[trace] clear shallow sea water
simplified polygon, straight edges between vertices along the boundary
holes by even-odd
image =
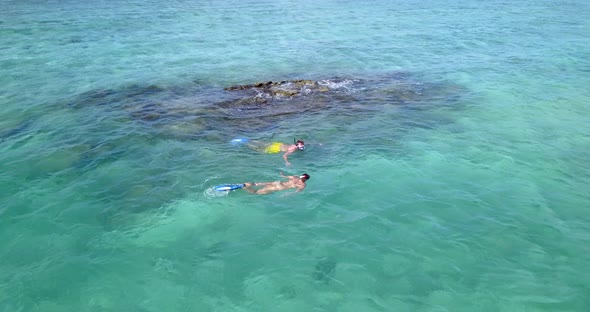
[[[0,1],[0,311],[585,311],[590,305],[590,198],[588,194],[590,149],[590,5],[582,1],[474,1],[171,1],[131,1],[117,3],[110,1]],[[230,85],[312,78],[333,88],[327,95],[312,94],[273,101],[270,107],[243,109],[226,106],[241,95],[222,90]],[[310,173],[309,185],[301,194],[256,196],[239,191],[220,197],[209,196],[207,189],[219,183],[276,180],[280,171],[291,174]],[[237,136],[289,142],[297,136],[309,143],[306,152],[293,155],[287,168],[279,155],[261,154],[228,142]]]

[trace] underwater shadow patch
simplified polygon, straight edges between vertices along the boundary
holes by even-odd
[[[419,110],[424,110],[442,105],[454,105],[466,90],[458,85],[450,83],[435,83],[419,81],[410,73],[391,73],[393,74],[360,79],[348,78],[333,78],[321,80],[298,79],[294,80],[257,82],[249,84],[229,86],[222,89],[198,84],[170,87],[154,85],[131,85],[115,89],[94,90],[79,95],[65,105],[73,109],[83,109],[89,107],[96,107],[121,114],[133,122],[139,122],[155,129],[162,136],[193,139],[203,137],[211,131],[238,132],[254,132],[264,130],[274,126],[275,122],[306,114],[327,111],[332,111],[336,114],[348,114],[356,116],[360,119],[369,115],[379,113],[383,107],[392,105]]]

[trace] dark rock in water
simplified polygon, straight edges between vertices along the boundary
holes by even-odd
[[[238,85],[227,87],[223,90],[230,91],[250,90],[255,92],[258,97],[262,96],[273,97],[291,97],[303,94],[308,94],[312,92],[327,92],[330,90],[327,86],[319,84],[317,81],[309,80],[290,80],[277,82],[270,81],[244,85]]]
[[[325,104],[334,102],[324,98],[333,97],[339,92],[343,90],[349,91],[348,87],[353,84],[353,80],[341,79],[333,79],[331,80],[316,81],[310,80],[292,80],[276,82],[270,81],[244,85],[238,85],[225,88],[226,91],[235,91],[239,97],[217,103],[216,106],[224,111],[225,114],[231,117],[236,116],[240,118],[253,118],[257,119],[289,114],[296,114],[307,111],[314,110],[321,110],[327,108]]]
[[[320,281],[327,283],[331,280],[335,272],[336,266],[337,265],[336,261],[329,257],[326,257],[319,260],[316,265],[314,271],[312,275],[315,280]]]
[[[254,84],[241,85],[237,85],[224,88],[224,90],[233,91],[237,90],[258,89],[270,89],[274,87],[300,88],[306,85],[315,86],[319,85],[315,81],[311,80],[291,80],[287,81],[275,82],[271,81],[254,83]]]
[[[467,92],[461,87],[447,83],[438,83],[424,82],[407,73],[395,73],[387,76],[372,77],[365,79],[349,79],[335,78],[315,81],[307,79],[259,82],[251,84],[229,86],[223,89],[215,89],[209,86],[194,84],[183,86],[164,87],[156,85],[131,85],[116,89],[97,90],[82,94],[66,105],[71,108],[100,107],[110,112],[125,114],[120,120],[131,119],[153,128],[158,135],[169,136],[180,139],[196,139],[221,129],[225,132],[259,132],[274,127],[288,116],[295,118],[304,114],[332,110],[337,115],[353,115],[360,121],[364,116],[378,113],[383,106],[394,105],[423,110],[434,106],[454,104],[459,95]]]
[[[267,81],[269,82],[261,82],[253,84],[243,85],[237,85],[224,88],[224,90],[232,91],[239,90],[243,90],[257,88],[267,88],[271,86],[273,82],[271,81]]]

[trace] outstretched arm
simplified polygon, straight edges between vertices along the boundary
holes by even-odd
[[[287,166],[290,166],[291,164],[288,160],[288,155],[292,154],[295,151],[289,150],[283,154],[283,158],[285,161]]]
[[[293,176],[287,175],[287,176],[282,173],[284,172],[280,172],[280,176],[284,178],[290,179],[294,178],[298,178],[297,176]]]

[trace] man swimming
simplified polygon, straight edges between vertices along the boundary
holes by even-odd
[[[298,150],[300,151],[304,151],[305,145],[303,140],[297,140],[294,144],[290,144],[290,145],[279,142],[268,143],[257,141],[249,141],[248,146],[253,149],[259,151],[272,154],[282,152],[284,152],[283,157],[287,166],[290,166],[291,164],[288,160],[288,156]]]
[[[306,173],[301,174],[303,175],[297,176],[285,176],[281,171],[280,176],[289,180],[287,181],[261,182],[251,183],[253,182],[244,183],[243,189],[251,193],[256,194],[262,195],[274,192],[279,191],[290,189],[296,189],[295,193],[301,191],[306,187],[306,182],[311,177]],[[253,186],[263,186],[259,189],[252,189]]]

